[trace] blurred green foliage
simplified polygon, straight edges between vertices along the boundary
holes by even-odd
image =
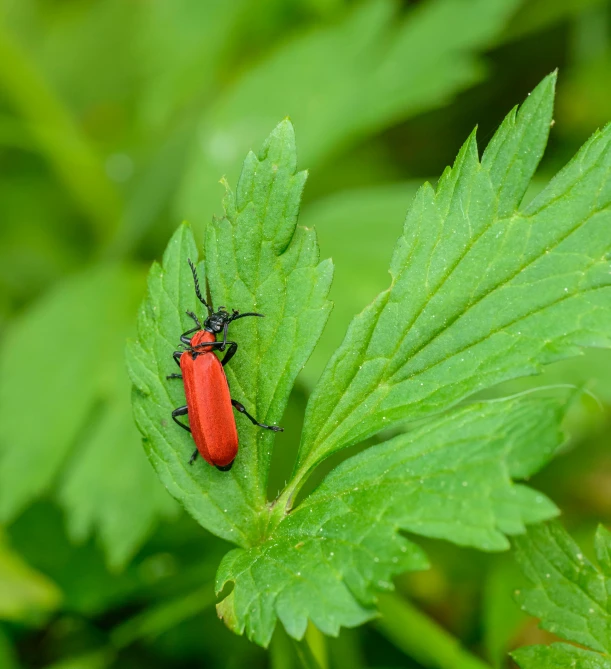
[[[307,394],[342,337],[349,319],[387,285],[389,257],[415,188],[423,179],[437,178],[477,122],[482,146],[505,115],[547,72],[560,67],[555,129],[538,179],[544,184],[598,126],[611,119],[611,4],[606,0],[423,0],[417,1],[282,0],[0,0],[0,494],[0,667],[297,667],[299,659],[287,638],[277,631],[269,655],[226,630],[213,611],[213,579],[227,544],[206,534],[171,501],[149,466],[133,425],[122,348],[133,329],[147,269],[182,219],[189,218],[200,241],[211,214],[220,212],[223,174],[235,182],[241,160],[286,114],[293,118],[301,150],[300,167],[313,168],[300,222],[317,227],[323,257],[334,257],[336,273],[331,295],[336,305],[323,337],[291,396],[274,456],[269,492],[274,496],[292,468]],[[433,570],[399,578],[395,598],[380,621],[328,641],[312,630],[307,636],[320,665],[334,667],[442,667],[444,643],[460,642],[471,661],[508,668],[507,649],[550,640],[510,602],[520,577],[506,556],[488,556],[430,540],[426,546]],[[611,465],[609,429],[611,358],[598,351],[549,370],[535,382],[590,384],[599,401],[586,400],[572,418],[574,439],[535,483],[564,510],[568,529],[581,540],[597,521],[611,522]],[[429,657],[407,632],[411,624],[437,653]],[[502,394],[528,388],[529,381],[499,388]]]

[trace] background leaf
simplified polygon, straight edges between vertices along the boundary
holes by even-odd
[[[611,534],[600,525],[596,535],[596,554],[599,564],[598,568],[591,563],[559,523],[552,523],[530,529],[527,536],[516,540],[516,557],[525,575],[534,587],[517,592],[516,596],[523,609],[541,619],[541,627],[567,640],[586,646],[595,652],[564,644],[554,644],[548,648],[536,646],[515,651],[512,655],[523,669],[563,666],[595,667],[610,667],[608,655],[611,649],[611,616],[607,607],[609,589],[611,582]]]
[[[159,517],[174,517],[177,510],[172,500],[157,480],[141,450],[135,447],[140,441],[140,436],[134,424],[132,414],[125,411],[126,399],[131,396],[129,380],[126,373],[116,387],[116,395],[109,403],[98,424],[93,426],[66,470],[59,487],[59,500],[67,513],[69,534],[78,541],[82,541],[90,534],[96,532],[107,549],[109,566],[116,568],[125,565],[152,531]],[[111,464],[113,475],[102,475]]]
[[[404,18],[391,25],[397,6],[389,0],[372,0],[359,6],[337,23],[314,30],[285,44],[242,76],[212,105],[201,121],[199,139],[191,159],[180,200],[181,216],[186,211],[191,221],[206,222],[216,209],[217,191],[214,185],[222,173],[235,179],[244,154],[254,142],[261,141],[280,116],[290,114],[299,131],[304,163],[313,167],[359,137],[379,130],[396,120],[441,105],[457,91],[471,85],[483,75],[483,67],[475,54],[493,40],[518,4],[517,0],[475,0],[467,3],[454,0],[434,0],[407,12]]]
[[[3,341],[0,353],[0,514],[4,521],[12,519],[36,498],[48,492],[74,447],[75,463],[61,487],[68,486],[64,500],[75,538],[83,540],[94,525],[100,528],[102,541],[112,563],[118,566],[131,556],[150,531],[157,518],[172,511],[171,500],[157,486],[153,474],[139,451],[137,432],[131,428],[131,413],[123,398],[127,395],[127,381],[120,353],[131,327],[133,311],[141,294],[141,274],[129,266],[102,265],[66,280],[15,323]],[[141,491],[134,485],[138,483],[154,492],[145,507],[140,504]],[[14,355],[25,346],[34,348],[34,354]],[[99,496],[91,497],[91,484],[96,484]],[[22,413],[24,405],[31,409],[28,418]],[[117,426],[126,427],[117,438]],[[96,420],[92,414],[104,407]]]
[[[334,261],[334,276],[329,295],[334,305],[320,340],[299,377],[308,388],[314,387],[330,357],[341,343],[351,319],[386,286],[388,281],[388,256],[402,232],[402,219],[422,182],[409,181],[367,188],[348,189],[304,205],[299,220],[301,225],[307,228],[316,228],[320,246]]]
[[[33,569],[26,563],[8,546],[4,537],[0,535],[0,619],[28,623],[34,622],[38,619],[46,617],[57,608],[61,600],[61,593],[54,583],[44,576]]]

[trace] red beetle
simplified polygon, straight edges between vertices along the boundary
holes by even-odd
[[[262,424],[249,414],[241,403],[231,398],[228,382],[223,368],[236,353],[238,346],[236,342],[226,340],[230,322],[249,316],[264,317],[257,313],[240,313],[234,310],[231,315],[222,307],[215,313],[202,297],[195,265],[188,259],[194,279],[196,296],[209,312],[202,326],[194,312],[186,311],[197,325],[181,335],[180,340],[185,346],[184,350],[174,352],[173,357],[181,369],[182,374],[171,374],[167,378],[183,378],[187,404],[172,411],[172,418],[182,428],[192,433],[196,448],[189,461],[191,465],[199,453],[210,464],[223,472],[231,469],[238,450],[238,436],[232,406],[249,418],[254,425],[274,431],[284,431],[281,427]],[[188,415],[189,426],[179,422],[178,416]],[[214,350],[224,351],[228,349],[222,360],[215,355]],[[222,341],[217,341],[217,334],[223,331]]]

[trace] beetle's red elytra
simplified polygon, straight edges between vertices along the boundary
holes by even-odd
[[[172,418],[178,425],[192,434],[196,448],[188,463],[193,463],[199,453],[209,464],[222,471],[228,471],[232,466],[238,451],[238,437],[233,408],[244,414],[254,425],[273,431],[284,431],[281,427],[261,423],[248,413],[243,405],[231,397],[224,367],[235,354],[238,348],[237,342],[227,340],[228,325],[237,319],[249,316],[263,317],[264,315],[252,312],[241,314],[235,310],[230,314],[221,306],[215,313],[201,295],[196,268],[192,262],[188,260],[194,279],[196,296],[207,309],[208,315],[203,324],[193,312],[187,311],[197,326],[180,335],[184,349],[173,353],[173,358],[180,367],[182,374],[170,374],[167,378],[182,378],[185,387],[186,405],[179,407],[172,412]],[[224,351],[228,349],[221,361],[215,354],[215,350]],[[188,426],[178,420],[179,416],[187,415],[189,422]],[[223,332],[223,340],[217,341],[217,335]]]

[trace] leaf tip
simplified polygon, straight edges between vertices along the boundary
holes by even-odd
[[[546,113],[547,113],[551,116],[554,101],[558,70],[556,69],[542,79],[540,83],[529,93],[526,102],[520,107],[525,107],[530,99],[534,100],[536,104],[542,104],[549,109]]]
[[[259,161],[269,160],[275,163],[285,163],[293,173],[296,169],[296,143],[294,126],[287,116],[273,130],[263,144],[259,157]]]

